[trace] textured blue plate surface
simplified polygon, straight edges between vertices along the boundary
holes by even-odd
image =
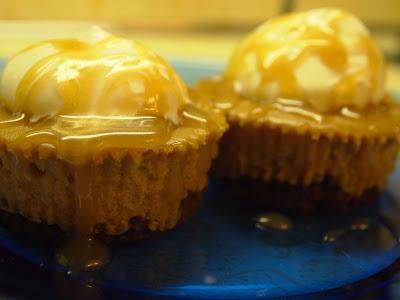
[[[243,202],[246,208],[246,198],[234,192],[226,182],[210,182],[205,193],[203,205],[197,214],[187,223],[170,232],[150,240],[119,246],[112,249],[113,259],[110,264],[98,270],[83,273],[78,275],[93,284],[120,289],[136,291],[151,295],[164,295],[180,297],[209,298],[259,298],[279,296],[302,295],[340,287],[366,278],[389,266],[400,256],[399,238],[400,234],[400,185],[400,164],[388,182],[387,189],[374,206],[356,211],[346,216],[330,216],[307,218],[293,218],[293,230],[279,231],[270,230],[262,231],[256,228],[254,218],[257,214],[266,212],[252,209],[240,209],[231,203]],[[24,241],[4,230],[0,230],[0,244],[14,252],[36,263],[51,269],[59,269],[54,260],[54,253],[41,244]],[[217,72],[219,68],[195,66],[176,61],[175,65],[186,80],[191,83],[199,77]],[[367,220],[368,226],[361,228],[352,228],[351,224],[360,219]],[[325,238],[332,232],[336,233],[333,238]]]

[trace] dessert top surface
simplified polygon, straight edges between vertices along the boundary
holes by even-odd
[[[0,140],[10,149],[31,154],[33,149],[45,155],[55,154],[59,157],[73,162],[82,163],[97,155],[105,156],[110,150],[114,151],[138,149],[145,150],[197,142],[211,133],[219,135],[225,125],[223,118],[207,104],[195,103],[190,99],[185,85],[169,64],[140,43],[111,35],[94,26],[87,32],[77,37],[40,42],[25,49],[13,56],[5,66],[0,82]]]
[[[360,108],[380,103],[384,95],[385,67],[383,56],[364,25],[357,17],[338,9],[323,8],[275,17],[263,24],[241,42],[233,52],[223,76],[223,80],[231,82],[236,93],[256,101],[271,103],[279,97],[300,100],[320,112],[328,112],[337,111],[346,106]]]
[[[244,126],[277,128],[284,133],[310,134],[316,138],[323,137],[347,140],[351,139],[360,144],[364,139],[384,141],[388,138],[394,138],[400,141],[400,105],[388,95],[384,96],[379,104],[363,108],[349,107],[342,107],[338,112],[321,112],[300,100],[277,97],[272,103],[262,103],[238,94],[234,90],[229,82],[222,82],[217,78],[200,81],[193,90],[193,97],[208,99],[212,101],[216,107],[225,112],[228,122]]]
[[[186,88],[173,69],[160,57],[138,42],[111,35],[94,26],[87,32],[75,38],[60,40],[51,40],[38,43],[21,51],[12,57],[6,65],[1,78],[0,87],[1,103],[15,113],[24,113],[33,121],[57,115],[84,116],[94,115],[99,116],[131,116],[149,115],[165,118],[177,123],[179,119],[179,111],[185,103],[189,102]]]

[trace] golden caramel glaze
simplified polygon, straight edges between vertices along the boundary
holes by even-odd
[[[139,43],[111,35],[95,27],[88,33],[76,38],[41,42],[23,50],[10,59],[3,72],[0,87],[0,100],[3,106],[0,110],[0,143],[4,143],[10,151],[21,153],[28,158],[35,150],[41,159],[53,156],[81,165],[91,161],[99,162],[110,154],[123,156],[127,152],[160,151],[160,148],[171,149],[183,143],[196,143],[204,140],[208,134],[220,135],[225,125],[223,117],[206,103],[193,103],[188,96],[185,85],[171,67],[160,57]]]
[[[336,112],[346,106],[361,108],[380,103],[384,95],[385,67],[383,57],[376,44],[371,38],[367,29],[357,17],[338,9],[323,8],[280,16],[271,19],[258,28],[241,42],[232,54],[221,80],[226,82],[230,82],[237,94],[260,103],[274,103],[279,98],[298,99],[320,112]]]
[[[353,140],[357,143],[361,143],[364,139],[385,140],[391,137],[400,140],[400,105],[388,95],[383,97],[380,104],[364,108],[344,107],[338,112],[322,113],[301,100],[294,99],[278,98],[272,103],[259,103],[237,94],[231,84],[220,80],[216,78],[199,82],[193,92],[193,97],[211,100],[215,106],[225,112],[228,122],[244,125],[251,124],[257,127],[261,127],[267,124],[269,128],[278,128],[284,133],[290,132],[302,134],[309,133],[315,140],[321,137],[336,138],[343,141]]]

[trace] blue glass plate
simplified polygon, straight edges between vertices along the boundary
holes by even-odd
[[[254,220],[257,215],[265,212],[252,209],[240,209],[231,203],[243,202],[246,207],[246,199],[235,193],[226,182],[210,181],[205,193],[203,205],[188,223],[179,226],[174,230],[153,239],[124,245],[114,246],[112,250],[113,256],[111,263],[101,269],[84,272],[78,275],[79,278],[104,288],[136,292],[148,295],[213,299],[224,298],[246,299],[291,296],[315,293],[341,287],[366,278],[390,266],[400,255],[399,239],[400,235],[400,187],[398,183],[400,179],[400,163],[390,178],[386,190],[373,206],[357,210],[346,216],[326,216],[303,218],[292,218],[293,229],[284,231],[258,229]],[[15,253],[37,264],[53,270],[61,270],[54,260],[54,253],[50,251],[39,242],[35,243],[23,240],[1,228],[0,233],[0,244]],[[219,66],[204,67],[177,61],[174,65],[189,84],[201,77],[211,75],[218,72]],[[363,226],[353,225],[363,219]]]

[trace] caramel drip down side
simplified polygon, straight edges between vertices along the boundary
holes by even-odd
[[[94,183],[93,181],[94,179],[93,168],[86,166],[81,166],[76,168],[74,179],[75,203],[75,220],[74,225],[76,234],[84,236],[90,236],[94,233],[93,229],[96,223],[96,218],[97,214],[96,207],[97,209],[96,199],[93,194]]]
[[[56,257],[57,261],[71,272],[78,272],[89,269],[100,267],[106,264],[110,261],[111,255],[110,251],[107,246],[97,239],[93,238],[97,217],[97,213],[98,205],[95,197],[93,193],[94,185],[94,169],[89,166],[80,166],[76,168],[74,175],[74,220],[72,232],[72,236],[64,242],[56,252]]]

